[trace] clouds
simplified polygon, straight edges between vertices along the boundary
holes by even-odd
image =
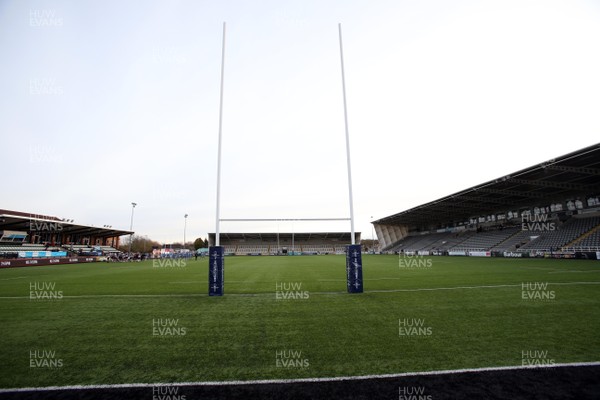
[[[4,178],[11,189],[3,195],[3,208],[68,216],[79,222],[127,228],[131,201],[137,202],[135,227],[138,233],[163,241],[180,240],[183,215],[188,212],[188,237],[204,236],[214,229],[214,212],[221,33],[221,22],[228,21],[224,116],[223,217],[299,217],[344,215],[348,214],[337,22],[343,23],[357,228],[370,236],[369,216],[382,217],[597,142],[600,77],[598,6],[592,2],[411,2],[220,2],[88,3],[55,2],[42,5],[6,1],[0,13],[0,53],[11,62],[3,64],[0,127],[4,165],[20,165]],[[29,11],[51,11],[62,20],[62,26],[31,26],[28,22]],[[247,229],[243,226],[227,226],[231,231]],[[31,81],[42,93],[31,93]],[[55,155],[32,159],[31,154]]]

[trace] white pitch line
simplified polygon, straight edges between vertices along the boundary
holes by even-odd
[[[403,289],[391,289],[385,290],[387,289],[377,290],[370,290],[369,292],[377,293],[394,292],[411,292],[428,291],[449,290],[472,289],[502,288],[509,287],[521,287],[521,284],[507,284],[503,285],[489,285],[469,286],[449,287],[427,288]]]
[[[522,269],[538,270],[545,271],[564,271],[566,270],[553,268],[535,267],[519,267]]]
[[[469,286],[449,287],[427,288],[403,289],[376,290],[364,291],[366,293],[407,292],[431,291],[446,290],[474,289],[500,288],[511,287],[522,287],[522,283],[518,284],[489,285]],[[564,282],[558,283],[548,282],[548,285],[575,285],[584,284],[582,285],[591,284],[600,284],[600,282]]]
[[[371,278],[365,279],[365,282],[373,281],[386,280],[403,280],[406,278],[404,277],[398,277],[396,278]]]
[[[196,294],[190,293],[192,294],[112,294],[84,295],[63,295],[62,299],[69,298],[75,299],[80,298],[150,298],[173,297],[208,297],[208,294]],[[30,296],[13,296],[11,297],[0,297],[0,299],[30,299]]]
[[[282,384],[305,383],[336,382],[409,377],[422,376],[433,376],[472,373],[523,370],[545,369],[569,367],[589,367],[600,366],[600,361],[588,362],[560,363],[550,365],[506,366],[474,368],[470,368],[453,370],[444,370],[371,375],[313,378],[283,379],[220,381],[191,382],[155,383],[135,383],[115,384],[79,385],[15,388],[0,389],[0,393],[7,393],[37,391],[80,390],[112,389],[119,388],[146,388],[160,386],[228,386]]]
[[[365,290],[364,293],[386,293],[409,292],[432,291],[471,289],[488,289],[512,287],[521,287],[525,283],[514,284],[492,285],[465,286],[453,287],[422,288],[404,289],[392,289],[370,290]],[[114,294],[82,295],[63,295],[62,299],[69,298],[75,299],[80,298],[151,298],[174,297],[208,297],[208,294],[191,293],[187,294]],[[548,282],[548,285],[561,285],[565,286],[572,285],[599,285],[600,282]],[[225,294],[228,296],[272,296],[274,292],[264,292],[260,293],[235,293]],[[346,291],[315,292],[311,290],[310,294],[322,294],[326,295],[333,294],[346,294]],[[2,296],[0,299],[30,299],[30,296]]]
[[[552,272],[548,272],[549,274],[564,273],[596,273],[600,272],[600,270],[587,270],[583,271],[577,270],[559,270]]]
[[[392,278],[371,278],[365,279],[365,282],[373,281],[386,280],[402,280],[406,278],[402,277],[394,277]],[[318,282],[346,282],[346,280],[344,279],[319,279]]]
[[[0,281],[4,281],[9,280],[19,279],[26,278],[25,276],[20,276],[22,277],[18,277],[10,278],[0,279]]]

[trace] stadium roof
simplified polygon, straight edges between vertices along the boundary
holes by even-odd
[[[60,224],[60,232],[69,235],[88,235],[100,238],[105,237],[115,237],[125,235],[133,234],[134,232],[116,229],[109,227],[98,227],[76,224],[67,219],[62,219],[57,217],[6,210],[0,209],[0,230],[23,231],[28,232],[32,231],[32,224]]]
[[[493,180],[373,222],[374,224],[420,226],[436,224],[448,224],[454,222],[463,222],[471,217],[487,215],[512,209],[540,206],[546,206],[554,202],[561,202],[568,198],[584,200],[585,196],[596,195],[600,192],[600,143],[599,143]]]

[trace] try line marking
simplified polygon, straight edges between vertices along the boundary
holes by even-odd
[[[17,277],[9,278],[0,279],[0,281],[12,280],[17,279],[28,278],[25,276],[21,276]]]
[[[209,297],[208,294],[194,293],[180,294],[108,294],[86,295],[63,295],[62,299],[93,298],[151,298],[174,297]],[[426,288],[398,289],[365,290],[364,293],[387,293],[410,292],[430,291],[451,290],[474,289],[489,289],[513,287],[522,287],[523,283],[518,284],[487,285],[469,286],[448,287]],[[600,282],[548,282],[548,285],[599,285]],[[235,293],[227,294],[227,296],[272,296],[274,292],[263,292],[259,293]],[[347,292],[342,291],[320,292],[309,292],[317,295],[346,294]],[[0,296],[0,299],[30,299],[30,296]]]
[[[313,378],[283,379],[220,381],[194,382],[154,383],[136,383],[114,384],[86,385],[53,386],[43,387],[13,388],[0,389],[0,393],[5,393],[39,391],[72,390],[128,388],[147,388],[159,386],[219,386],[281,384],[306,383],[332,382],[396,378],[422,376],[432,376],[471,373],[505,371],[535,369],[542,369],[572,367],[587,367],[600,366],[600,361],[588,362],[560,363],[550,365],[512,366],[487,367],[479,368],[472,368],[452,370],[445,370],[371,375]]]

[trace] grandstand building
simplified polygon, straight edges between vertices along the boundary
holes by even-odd
[[[345,254],[345,249],[347,245],[351,243],[351,232],[313,232],[311,233],[220,233],[220,245],[224,247],[225,254],[230,255],[255,255],[318,254]],[[215,241],[215,233],[209,233],[209,245],[214,247]],[[355,232],[355,242],[360,243],[361,232]]]
[[[96,261],[98,256],[104,256],[119,253],[118,248],[121,236],[133,234],[133,232],[115,229],[111,227],[98,227],[76,224],[71,220],[50,216],[0,209],[0,266],[5,267],[29,265],[38,265]]]
[[[600,144],[591,146],[461,191],[442,198],[372,222],[383,251],[429,255],[526,256],[562,256],[567,257],[592,254],[600,260]]]

